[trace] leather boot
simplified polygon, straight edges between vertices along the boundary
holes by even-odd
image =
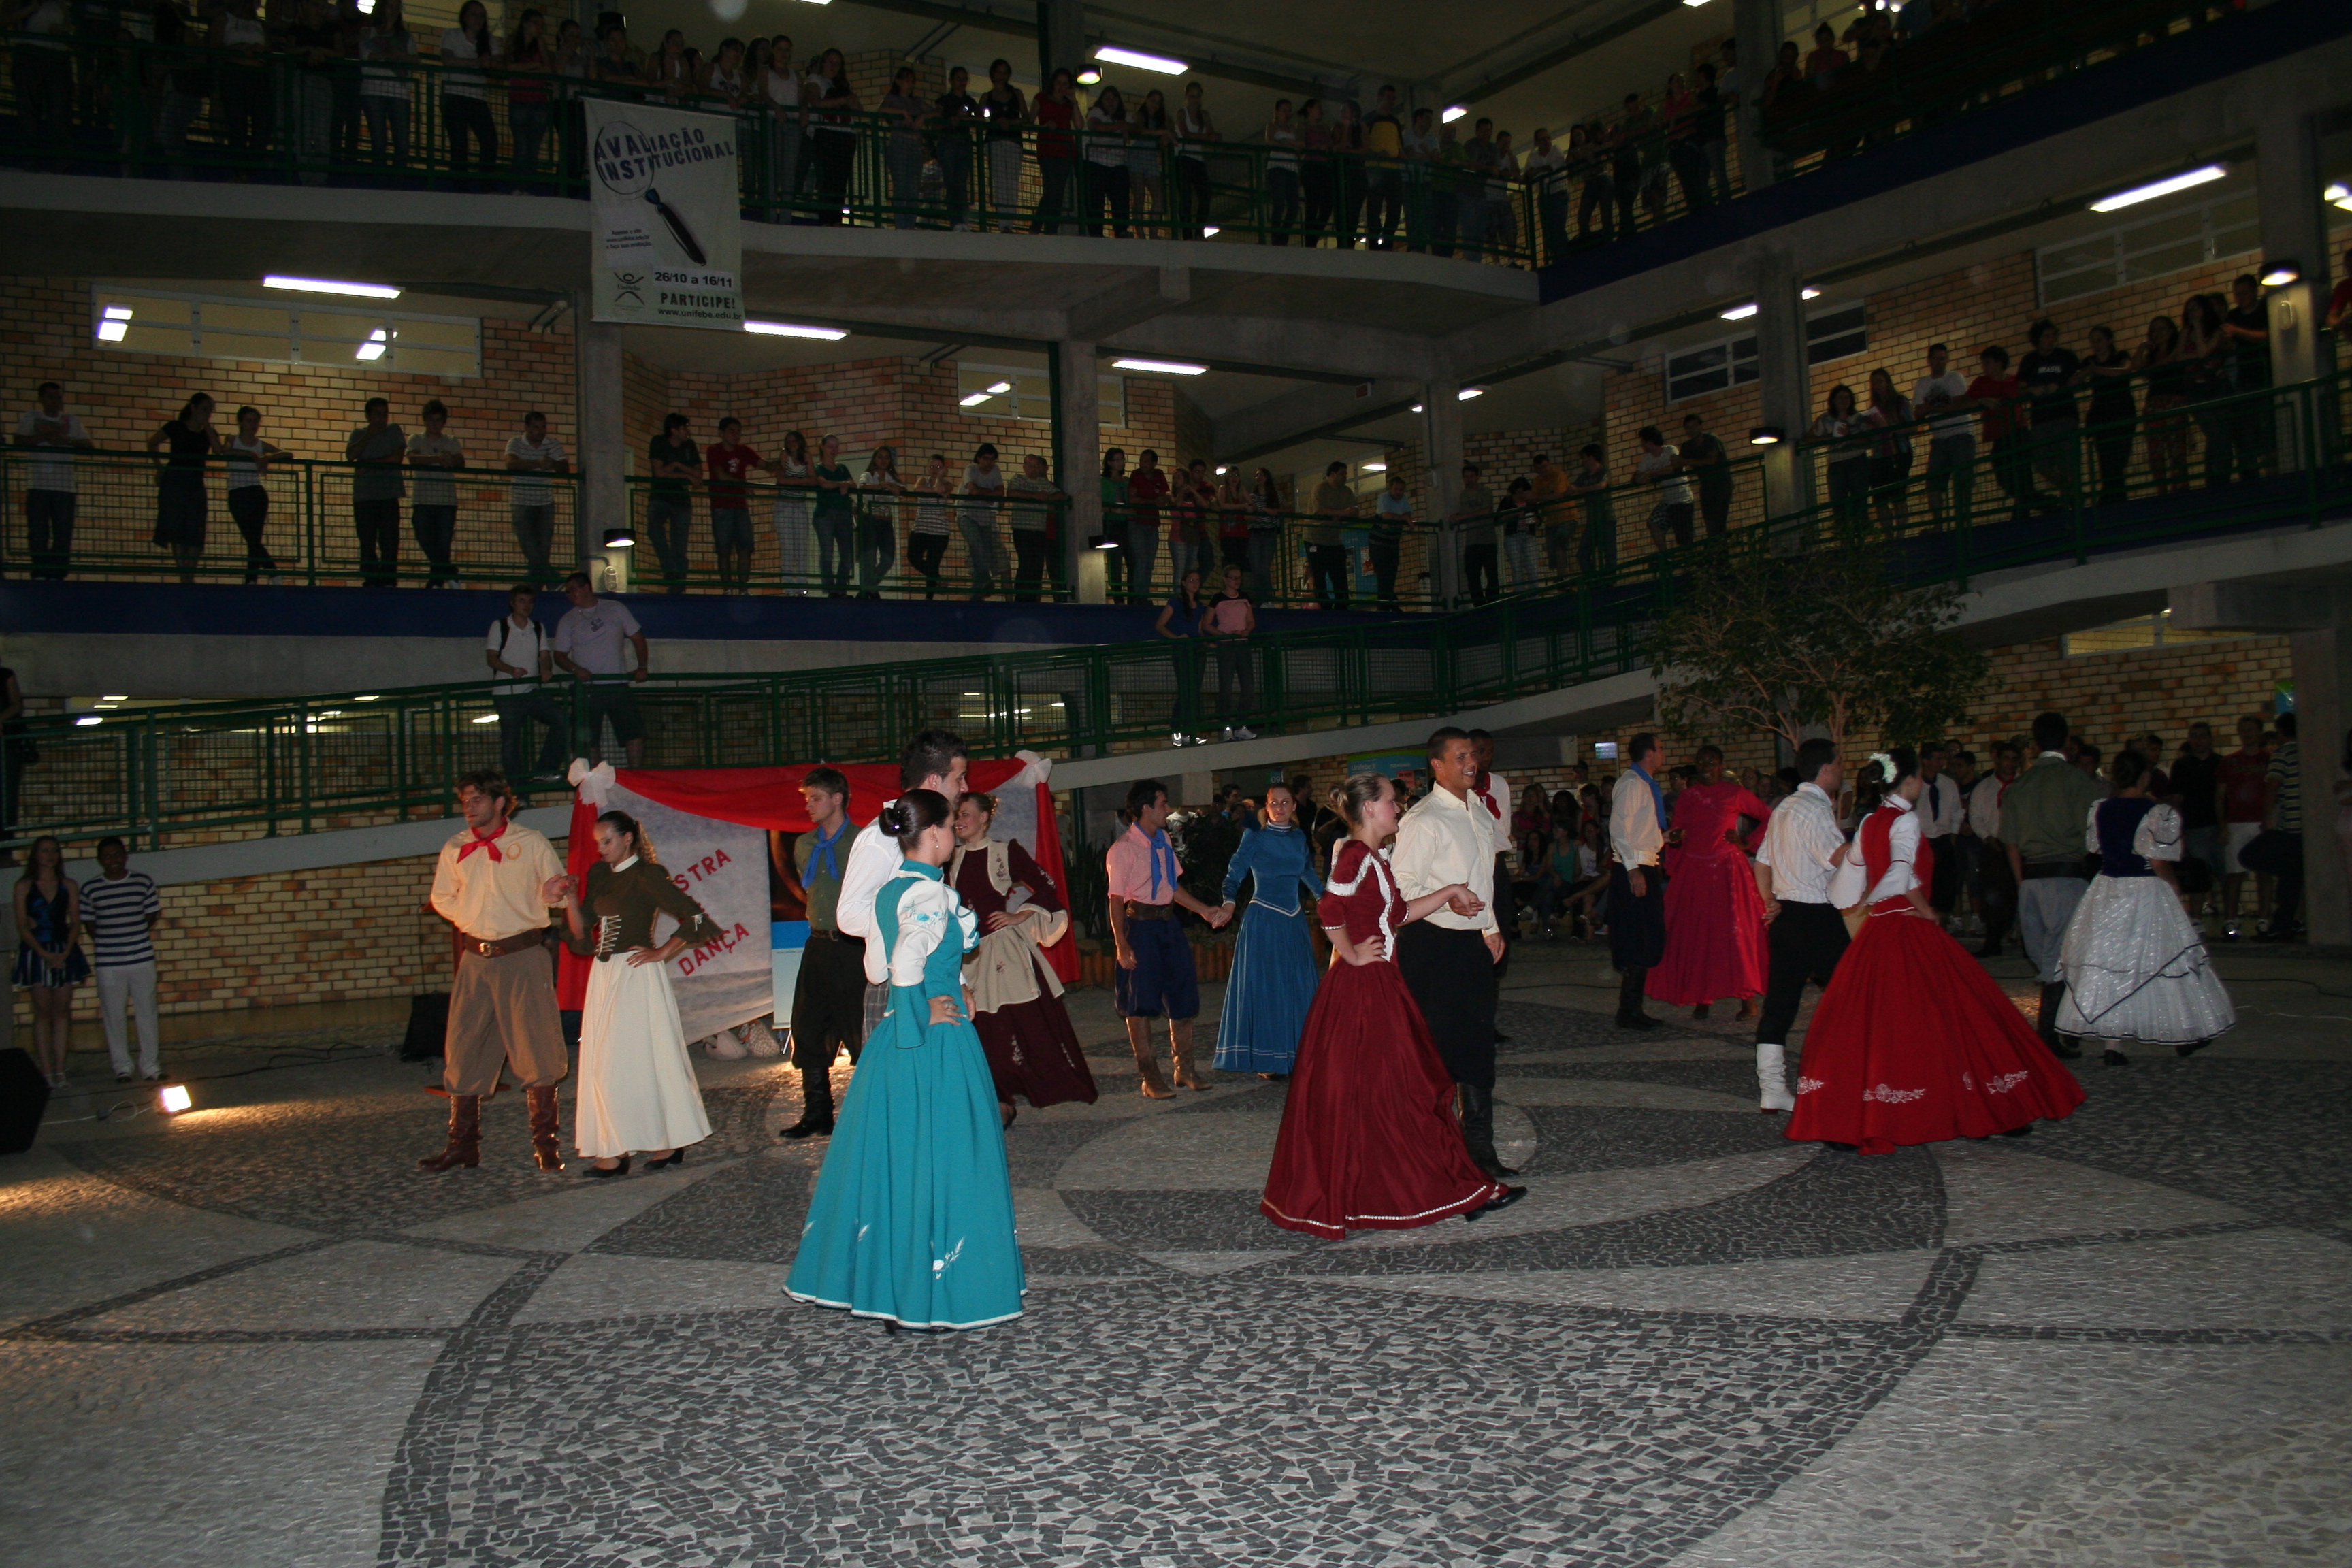
[[[460,1166],[471,1168],[479,1166],[480,1096],[452,1094],[450,1098],[450,1116],[446,1147],[439,1153],[418,1161],[421,1170],[441,1172]]]
[[[2082,1055],[2080,1046],[2057,1031],[2057,1020],[2066,991],[2065,983],[2042,985],[2038,1031],[2045,1045],[2054,1056],[2069,1059],[2077,1058]]]
[[[815,1068],[803,1068],[802,1072],[803,1109],[798,1122],[780,1131],[779,1137],[789,1140],[799,1140],[818,1135],[830,1135],[835,1129],[835,1115],[828,1072]]]
[[[1759,1044],[1756,1047],[1759,1095],[1759,1110],[1765,1112],[1785,1112],[1794,1109],[1795,1101],[1788,1087],[1784,1047],[1779,1044]]]
[[[1158,1063],[1156,1047],[1148,1035],[1140,1045],[1130,1037],[1131,1050],[1139,1076],[1139,1093],[1143,1098],[1156,1100],[1173,1098],[1175,1091],[1161,1076]]]
[[[1629,968],[1622,972],[1619,1005],[1615,1020],[1618,1026],[1635,1029],[1649,1029],[1656,1026],[1656,1022],[1643,1012],[1643,986],[1647,968]]]
[[[1459,1087],[1460,1118],[1465,1144],[1474,1164],[1491,1179],[1499,1180],[1518,1173],[1500,1163],[1494,1143],[1494,1101],[1492,1089],[1465,1084]]]
[[[1211,1087],[1198,1068],[1189,1041],[1181,1047],[1171,1041],[1171,1049],[1172,1084],[1175,1088],[1205,1090]]]
[[[560,1153],[560,1113],[556,1085],[525,1088],[534,1158],[539,1171],[560,1173],[565,1167]]]

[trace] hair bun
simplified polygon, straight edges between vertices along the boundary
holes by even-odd
[[[902,801],[894,801],[883,805],[877,821],[883,831],[894,837],[899,837],[908,833],[912,826],[914,814],[909,806]]]

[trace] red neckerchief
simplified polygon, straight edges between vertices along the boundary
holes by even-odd
[[[1491,784],[1492,776],[1490,772],[1486,776],[1488,784],[1475,785],[1473,791],[1485,805],[1494,817],[1499,822],[1502,815],[1491,791]]]
[[[461,847],[457,858],[460,862],[478,850],[487,850],[492,863],[503,862],[503,856],[496,842],[506,831],[509,824],[503,820],[495,833],[484,836],[476,828],[474,840]]]

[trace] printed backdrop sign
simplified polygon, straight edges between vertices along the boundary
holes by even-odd
[[[594,320],[741,331],[740,205],[735,121],[729,118],[683,112],[653,105],[585,100],[599,256],[594,275]]]

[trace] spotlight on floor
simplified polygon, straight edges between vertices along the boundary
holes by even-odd
[[[192,1095],[186,1086],[178,1083],[163,1086],[159,1094],[159,1103],[165,1113],[174,1115],[186,1111],[192,1108]]]

